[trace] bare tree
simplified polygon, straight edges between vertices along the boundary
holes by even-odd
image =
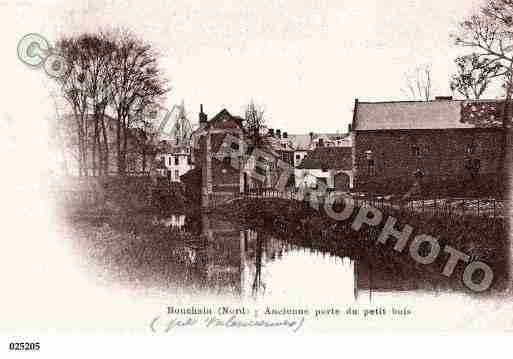
[[[126,170],[127,150],[130,128],[136,125],[147,107],[162,101],[164,96],[169,90],[166,86],[167,82],[157,64],[157,55],[149,45],[128,32],[118,32],[116,36],[117,49],[115,57],[115,74],[112,89],[113,108],[117,116],[117,154],[118,172],[123,175]]]
[[[265,139],[266,120],[265,115],[265,111],[262,105],[257,105],[252,99],[245,109],[245,114],[243,126],[246,133],[247,137],[250,141],[254,147],[265,147],[266,144]]]
[[[502,121],[503,132],[500,156],[498,167],[498,171],[505,175],[505,183],[509,183],[509,167],[511,160],[511,154],[508,150],[511,139],[510,130],[511,115],[512,111],[511,106],[511,102],[513,87],[511,82],[513,67],[513,2],[510,0],[488,0],[479,12],[460,24],[459,33],[452,36],[458,45],[471,48],[479,59],[486,58],[488,62],[489,66],[497,66],[502,69],[496,76],[503,76],[502,80],[505,90],[505,98],[503,110]]]
[[[450,87],[453,92],[456,91],[466,99],[480,99],[490,84],[496,77],[501,75],[501,65],[498,63],[485,57],[481,57],[474,53],[469,55],[459,57],[454,60],[457,66],[457,73],[452,75],[450,83]]]
[[[161,101],[168,90],[165,86],[166,81],[157,65],[157,57],[151,46],[125,31],[117,31],[95,34],[83,34],[76,36],[62,38],[57,44],[57,49],[66,62],[66,75],[57,79],[61,87],[62,95],[70,106],[76,122],[78,144],[80,175],[90,175],[88,164],[92,162],[92,175],[108,174],[109,168],[110,149],[106,112],[110,110],[116,114],[116,130],[117,167],[119,173],[124,174],[126,167],[128,143],[131,137],[130,130],[138,126],[145,108]],[[88,152],[91,152],[91,161],[89,161]]]
[[[88,94],[86,90],[84,73],[88,63],[87,57],[80,49],[79,43],[77,38],[69,37],[64,37],[57,42],[56,47],[66,63],[65,67],[66,71],[65,75],[56,79],[60,86],[62,96],[69,105],[73,114],[73,119],[76,131],[79,175],[84,176],[89,175],[87,150],[88,134],[87,118],[89,107]]]
[[[412,71],[408,72],[404,74],[404,79],[405,87],[401,90],[405,93],[413,100],[429,101],[432,96],[432,82],[431,65],[421,65],[423,66],[418,66]]]
[[[109,101],[109,95],[111,91],[111,86],[114,76],[114,72],[112,71],[114,55],[116,51],[115,44],[106,34],[84,34],[78,38],[78,43],[82,52],[84,53],[87,59],[87,65],[84,69],[85,81],[85,87],[90,103],[91,118],[94,125],[94,129],[92,141],[92,171],[94,175],[101,174],[108,174],[109,152],[109,142],[107,130],[105,122],[105,114]]]
[[[151,171],[151,166],[153,165],[153,161],[149,161],[149,167],[148,164],[148,159],[154,159],[158,155],[160,148],[159,143],[160,133],[158,125],[155,121],[150,118],[142,118],[138,124],[137,128],[133,129],[132,133],[132,137],[134,141],[141,159],[142,172],[147,172]]]

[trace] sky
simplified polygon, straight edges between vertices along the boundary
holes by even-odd
[[[396,0],[392,2],[370,0],[304,1],[161,1],[80,1],[0,1],[0,15],[5,31],[0,36],[6,49],[0,63],[5,79],[11,86],[3,86],[1,93],[5,100],[4,116],[20,118],[41,118],[52,114],[53,108],[48,96],[47,79],[42,71],[30,69],[13,56],[19,39],[27,33],[40,33],[51,43],[61,35],[117,27],[128,28],[152,44],[161,54],[161,65],[168,77],[172,88],[166,104],[170,108],[183,100],[192,121],[196,122],[200,103],[211,118],[223,108],[236,115],[241,115],[245,105],[252,99],[265,108],[268,126],[292,133],[327,132],[345,132],[351,119],[355,98],[371,101],[405,100],[404,74],[419,65],[432,64],[435,95],[449,95],[448,77],[454,71],[453,58],[463,50],[452,45],[449,35],[481,0],[436,0],[428,1]]]

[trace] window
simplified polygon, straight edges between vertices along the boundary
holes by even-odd
[[[413,156],[417,157],[420,156],[420,147],[418,145],[414,145],[413,144],[412,149]]]
[[[468,155],[471,155],[475,153],[475,146],[473,143],[468,145],[466,151]]]
[[[371,150],[367,150],[366,152],[365,150],[365,157],[367,165],[367,171],[369,176],[375,175],[375,162],[373,157],[373,153]]]
[[[474,159],[474,167],[477,171],[478,173],[481,167],[481,163],[480,159]]]
[[[175,156],[174,159],[174,163],[175,165],[179,165],[179,156]]]
[[[169,156],[168,159],[168,165],[171,166],[172,164],[172,156]]]
[[[187,158],[187,163],[188,165],[192,165],[192,159],[189,155]]]
[[[174,175],[175,173],[175,180],[178,181],[180,180],[179,175],[179,171],[177,170],[176,169]]]
[[[296,154],[295,156],[296,160],[300,160],[301,158],[300,154]]]
[[[375,175],[375,164],[374,159],[369,159],[368,161],[367,159],[368,170],[368,174],[372,176]]]
[[[467,159],[465,165],[465,167],[470,174],[471,178],[474,179],[477,177],[480,171],[481,167],[481,163],[480,159]]]

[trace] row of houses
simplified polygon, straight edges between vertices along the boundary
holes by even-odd
[[[422,186],[438,190],[453,185],[466,186],[477,183],[484,192],[502,186],[498,178],[501,162],[501,149],[504,142],[502,122],[503,102],[495,100],[470,101],[454,100],[449,97],[439,97],[432,101],[367,102],[355,101],[353,116],[346,133],[325,133],[291,134],[281,129],[269,129],[265,135],[264,157],[256,160],[266,162],[269,169],[261,173],[260,179],[256,179],[248,173],[256,170],[256,163],[252,163],[251,144],[244,129],[243,118],[230,114],[225,108],[209,120],[200,108],[198,127],[192,134],[190,145],[178,145],[170,141],[161,141],[154,163],[157,173],[173,182],[188,182],[190,188],[201,188],[203,198],[215,195],[221,196],[236,192],[244,192],[254,188],[267,188],[275,186],[283,171],[283,162],[293,169],[286,186],[316,188],[321,184],[332,189],[351,192],[396,193],[407,193]],[[227,134],[250,146],[240,146],[240,158],[246,167],[235,168],[229,160],[223,161],[216,157]],[[134,151],[130,151],[129,171],[147,170],[152,159],[141,159],[140,146],[134,146]],[[106,124],[112,149],[114,148],[115,130],[114,121],[107,117]],[[109,160],[113,171],[116,159],[111,156]]]
[[[247,174],[256,168],[250,166],[234,168],[230,161],[223,161],[216,157],[226,135],[230,134],[242,142],[247,140],[243,125],[243,119],[232,115],[225,109],[208,121],[204,112],[200,111],[200,127],[192,134],[197,147],[191,154],[192,163],[196,168],[196,184],[202,188],[202,199],[206,204],[209,198],[225,196],[257,187],[273,187],[281,174],[279,160],[293,166],[293,174],[286,184],[290,187],[316,187],[322,182],[326,187],[342,191],[384,193],[407,193],[422,186],[440,189],[452,184],[463,186],[478,183],[493,189],[500,185],[497,174],[500,170],[500,152],[503,139],[502,117],[503,103],[494,100],[472,101],[453,100],[449,97],[440,97],[433,101],[379,102],[355,102],[353,118],[346,134],[323,134],[291,135],[280,130],[270,129],[267,136],[271,145],[267,147],[269,173],[262,173],[262,180],[256,180]],[[251,154],[241,147],[240,158],[245,162],[250,162]]]

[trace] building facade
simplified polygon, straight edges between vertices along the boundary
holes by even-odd
[[[391,102],[379,103],[355,102],[353,125],[353,164],[355,175],[355,187],[362,191],[387,193],[406,192],[416,185],[436,191],[453,186],[494,182],[498,171],[502,134],[500,123],[502,105],[495,101],[458,101],[445,98],[426,102]]]
[[[200,127],[192,133],[193,150],[192,157],[193,165],[197,167],[197,172],[201,171],[201,202],[204,207],[208,207],[232,198],[238,194],[257,188],[274,188],[281,178],[282,173],[290,168],[283,169],[292,162],[292,149],[282,145],[282,140],[268,133],[263,140],[263,148],[252,148],[251,140],[247,138],[243,125],[243,119],[237,116],[232,116],[225,108],[209,121],[202,108],[199,115]],[[294,178],[291,170],[289,178]]]
[[[180,177],[182,176],[194,168],[192,161],[191,148],[188,146],[170,146],[164,143],[156,157],[156,160],[160,163],[162,163],[164,168],[160,168],[165,172],[163,175],[167,175],[168,170],[171,182],[181,182]]]
[[[318,188],[321,181],[328,189],[333,189],[341,191],[349,191],[353,186],[352,155],[352,149],[348,147],[318,147],[310,152],[295,170],[295,186],[298,188]]]

